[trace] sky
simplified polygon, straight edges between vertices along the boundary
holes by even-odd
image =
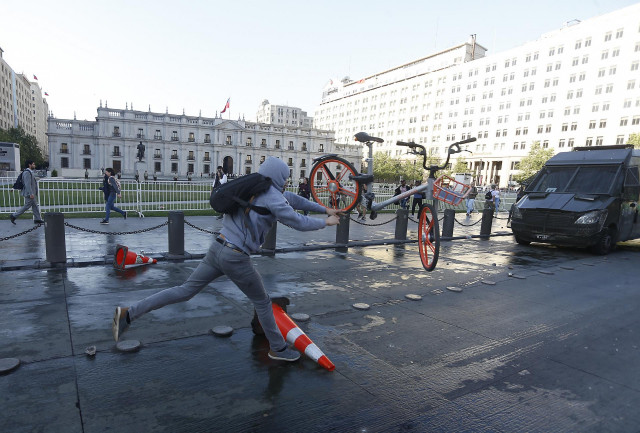
[[[95,120],[100,102],[116,109],[131,108],[194,116],[215,117],[230,97],[230,109],[223,117],[254,121],[261,102],[299,107],[312,116],[321,99],[322,89],[330,79],[348,77],[357,80],[467,41],[471,35],[493,55],[533,40],[573,19],[585,20],[638,2],[622,0],[588,0],[486,1],[379,0],[273,1],[118,0],[101,1],[35,0],[24,2],[10,0],[0,8],[0,48],[4,49],[3,59],[18,73],[24,73],[32,81],[34,74],[47,97],[49,108],[57,118]]]

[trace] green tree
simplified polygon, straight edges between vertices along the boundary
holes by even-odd
[[[519,167],[520,173],[514,175],[513,180],[520,183],[531,177],[541,169],[548,159],[549,160],[554,154],[553,149],[542,149],[539,141],[534,141],[528,155],[521,160]]]
[[[402,178],[410,182],[417,180],[422,180],[423,178],[422,158],[413,158],[402,161],[402,168],[401,172]]]
[[[384,152],[375,152],[373,164],[374,169],[373,171],[375,180],[381,182],[385,181],[390,182],[394,182],[399,178],[401,170],[401,164],[400,160],[392,158]]]
[[[629,144],[633,144],[635,149],[640,149],[640,133],[634,133],[630,135],[627,143]]]
[[[468,164],[465,158],[463,157],[459,157],[456,161],[453,167],[452,171],[454,174],[457,173],[470,173],[468,168]]]
[[[21,127],[16,128],[11,128],[8,130],[4,130],[0,129],[0,141],[18,143],[20,146],[20,162],[21,168],[24,168],[26,160],[33,160],[35,163],[37,168],[44,168],[48,165],[43,156],[41,150],[35,137],[27,134]]]

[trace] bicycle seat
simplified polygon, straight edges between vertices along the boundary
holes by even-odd
[[[365,132],[358,132],[360,133],[356,133],[354,137],[355,141],[364,142],[375,142],[382,143],[385,141],[381,138],[379,138],[370,136]]]

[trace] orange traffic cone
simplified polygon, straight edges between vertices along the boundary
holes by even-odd
[[[280,306],[274,303],[272,306],[276,322],[279,329],[286,341],[295,346],[299,351],[304,353],[310,358],[329,371],[333,371],[336,367],[327,357],[309,338],[284,311]]]
[[[126,266],[129,268],[149,264],[156,264],[157,260],[136,253],[128,250],[128,247],[121,245],[117,245],[113,264],[115,268],[119,270],[124,270]]]

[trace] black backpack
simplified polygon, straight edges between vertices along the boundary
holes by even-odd
[[[485,200],[492,200],[492,194],[490,190],[485,194]]]
[[[220,213],[232,214],[240,208],[247,209],[251,209],[262,215],[267,215],[271,213],[267,208],[253,205],[252,202],[256,196],[265,192],[271,187],[272,183],[270,178],[266,177],[259,173],[252,173],[227,182],[212,190],[210,198],[210,204],[213,209]]]
[[[18,176],[14,184],[13,185],[13,189],[20,190],[24,189],[23,175],[24,171],[22,171]]]

